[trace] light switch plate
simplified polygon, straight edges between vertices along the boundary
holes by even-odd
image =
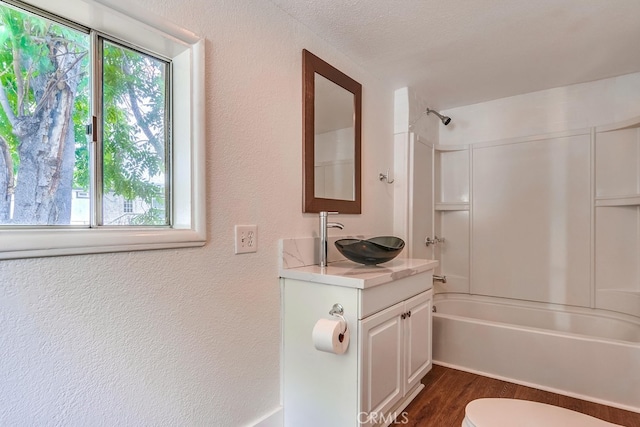
[[[250,253],[257,252],[257,225],[235,225],[235,254]]]

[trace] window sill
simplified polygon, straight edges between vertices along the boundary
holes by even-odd
[[[174,248],[195,247],[203,246],[206,242],[205,234],[190,229],[146,228],[108,229],[76,229],[62,228],[46,230],[39,229],[5,230],[1,231],[3,243],[3,249],[0,253],[0,259],[10,259],[68,255],[93,254],[100,253]]]

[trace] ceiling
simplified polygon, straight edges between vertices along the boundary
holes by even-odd
[[[427,100],[432,108],[445,109],[545,89],[601,79],[640,71],[640,0],[270,0],[275,4],[372,74],[396,88],[409,86]]]

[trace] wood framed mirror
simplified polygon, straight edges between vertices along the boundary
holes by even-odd
[[[303,49],[303,212],[312,213],[323,211],[332,211],[344,214],[361,214],[361,117],[362,85],[308,51]]]

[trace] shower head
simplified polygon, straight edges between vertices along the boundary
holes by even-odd
[[[447,116],[444,116],[437,112],[437,111],[427,108],[425,113],[428,115],[428,114],[432,113],[438,117],[442,122],[445,126],[449,124],[451,122],[451,118]]]

